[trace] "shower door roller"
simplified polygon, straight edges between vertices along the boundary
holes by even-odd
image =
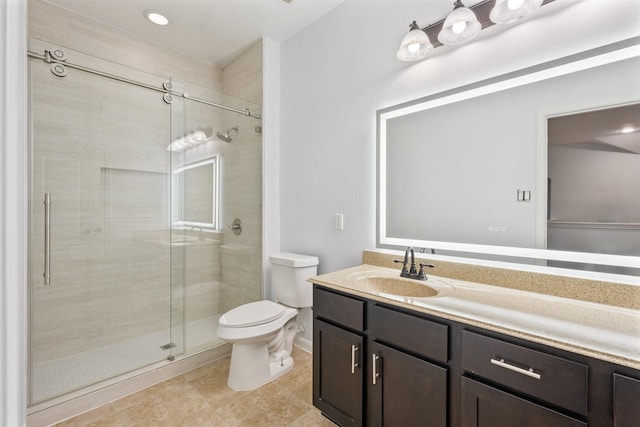
[[[242,231],[241,220],[237,218],[236,218],[230,226],[227,227],[232,230],[235,235],[240,235]]]
[[[65,67],[61,64],[57,63],[53,63],[50,65],[50,69],[53,74],[59,77],[64,77],[67,75],[67,71]]]

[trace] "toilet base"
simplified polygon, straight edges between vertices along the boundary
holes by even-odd
[[[255,389],[277,378],[290,370],[293,366],[293,360],[289,353],[283,351],[274,357],[270,358],[268,348],[268,342],[260,343],[233,343],[230,368],[227,384],[232,390],[239,391],[246,391]]]

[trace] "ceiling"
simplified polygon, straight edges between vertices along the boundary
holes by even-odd
[[[614,151],[640,154],[640,104],[633,104],[624,106],[604,109],[574,114],[553,118],[548,121],[548,128],[549,136],[548,141],[550,145],[563,145],[586,149]],[[621,133],[620,130],[625,127],[635,129],[632,133]]]
[[[45,0],[51,3],[150,40],[198,59],[223,67],[254,42],[266,36],[280,43],[312,23],[345,0],[293,0],[289,2],[282,0]],[[142,15],[146,9],[152,9],[162,13],[170,20],[169,25],[162,27],[151,23]]]
[[[198,59],[223,67],[253,43],[265,36],[277,42],[282,42],[332,10],[346,0],[44,0],[54,4],[152,41]],[[550,144],[569,144],[577,148],[604,149],[640,153],[640,115],[639,104],[631,107],[592,112],[550,120]],[[167,26],[158,26],[149,22],[142,13],[149,9],[163,13],[170,21]],[[426,3],[431,7],[442,7],[441,16],[445,16],[450,7],[445,1]],[[635,127],[636,133],[620,135],[619,130],[624,125]],[[464,2],[470,7],[482,0],[468,0]],[[573,136],[569,137],[567,132],[572,132]],[[434,16],[440,16],[434,10]]]

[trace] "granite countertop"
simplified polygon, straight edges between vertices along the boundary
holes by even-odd
[[[460,322],[532,341],[640,370],[640,310],[561,297],[429,275],[429,279],[425,282],[399,277],[399,270],[364,264],[355,267],[313,277],[310,282],[351,294]],[[429,297],[402,296],[381,291],[370,285],[372,277],[393,280],[390,285],[402,288],[404,283],[415,288],[416,284],[429,286],[437,291],[437,295]]]

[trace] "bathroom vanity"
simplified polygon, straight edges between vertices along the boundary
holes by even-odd
[[[425,282],[399,278],[397,270],[367,265],[314,277],[314,300],[313,403],[329,418],[341,426],[405,426],[450,427],[466,426],[505,427],[521,426],[568,427],[636,427],[640,421],[640,311],[444,278],[431,277]],[[434,293],[420,294],[427,285]]]

